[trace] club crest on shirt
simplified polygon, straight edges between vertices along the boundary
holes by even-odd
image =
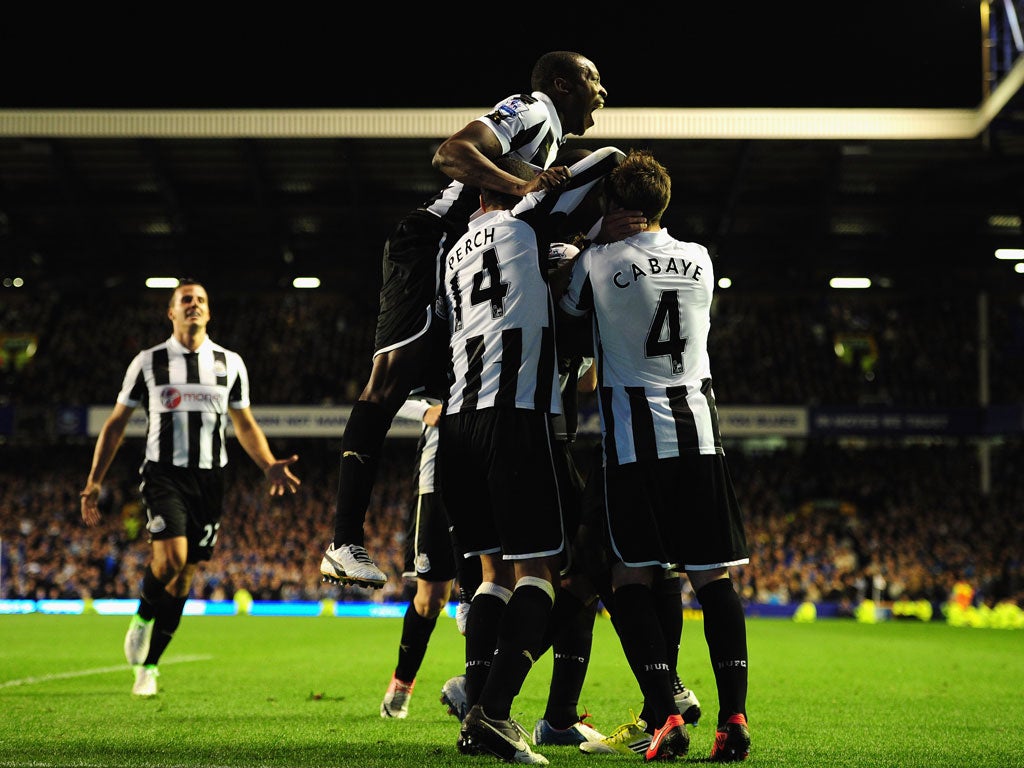
[[[167,387],[161,390],[160,397],[161,403],[165,408],[170,409],[176,408],[180,405],[182,398],[181,392],[177,389],[173,387]]]
[[[215,359],[214,364],[214,372],[217,377],[223,377],[227,375],[227,367],[224,361],[219,359]]]

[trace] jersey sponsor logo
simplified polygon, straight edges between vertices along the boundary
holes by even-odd
[[[181,403],[181,392],[177,389],[173,387],[167,387],[161,390],[160,396],[161,404],[168,409],[176,409]]]
[[[202,410],[216,412],[223,412],[222,404],[224,400],[224,395],[214,387],[206,385],[186,385],[181,387],[166,387],[160,391],[160,400],[162,407],[166,410],[174,410],[181,407],[191,410]]]
[[[163,517],[158,515],[151,518],[147,524],[146,528],[151,533],[159,533],[166,529],[166,523]]]

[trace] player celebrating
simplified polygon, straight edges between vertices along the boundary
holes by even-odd
[[[172,293],[167,313],[173,333],[165,342],[140,352],[130,364],[114,408],[101,430],[95,446],[91,470],[81,494],[81,514],[86,525],[95,526],[100,520],[98,501],[102,483],[119,447],[135,407],[145,407],[148,425],[145,459],[140,469],[142,495],[146,505],[152,553],[142,583],[138,611],[132,618],[124,643],[126,658],[137,674],[132,693],[146,698],[157,695],[158,662],[180,623],[197,564],[211,557],[221,524],[225,466],[227,462],[226,429],[229,414],[240,445],[267,476],[271,496],[296,491],[300,484],[289,468],[299,457],[277,460],[250,409],[248,372],[240,355],[211,341],[206,332],[211,315],[207,291],[198,281],[182,280]]]
[[[569,337],[571,318],[592,315],[592,333],[597,365],[609,539],[617,559],[612,571],[616,630],[656,726],[645,756],[650,760],[686,755],[690,741],[673,695],[668,639],[658,620],[654,590],[664,570],[678,566],[685,569],[704,612],[705,635],[718,688],[719,714],[711,761],[745,760],[751,744],[746,720],[747,654],[744,608],[729,576],[729,567],[749,562],[743,518],[734,493],[722,445],[707,348],[714,277],[711,259],[704,246],[676,241],[659,225],[672,191],[668,171],[647,152],[633,150],[609,176],[605,189],[610,208],[641,209],[647,218],[646,230],[617,242],[589,247],[577,258],[565,296],[560,301],[559,329]]]
[[[384,439],[399,408],[413,390],[425,386],[428,394],[443,395],[447,387],[442,366],[430,367],[446,359],[447,333],[431,322],[432,307],[439,285],[440,258],[467,227],[470,216],[478,209],[480,188],[519,198],[533,191],[557,187],[569,177],[566,167],[549,168],[568,134],[581,135],[594,124],[593,112],[603,106],[607,94],[594,63],[580,53],[554,50],[539,57],[531,71],[531,93],[513,95],[497,103],[491,112],[474,120],[441,144],[433,159],[434,166],[454,180],[444,190],[402,218],[384,246],[383,277],[372,367],[367,383],[353,407],[343,435],[333,541],[321,559],[321,572],[326,582],[382,588],[388,578],[367,554],[363,528]],[[547,173],[523,178],[499,169],[493,161],[504,156],[511,156]]]

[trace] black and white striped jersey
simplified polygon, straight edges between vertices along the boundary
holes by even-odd
[[[445,286],[453,376],[445,411],[449,414],[492,407],[503,407],[561,413],[554,331],[554,310],[546,278],[546,259],[538,256],[537,234],[529,224],[514,217],[510,211],[488,211],[471,222],[467,232],[446,257]]]
[[[674,240],[666,230],[639,233],[616,243],[590,246],[578,256],[572,270],[569,286],[559,305],[567,313],[580,317],[592,311],[595,357],[597,364],[599,403],[606,463],[618,464],[677,456],[686,453],[723,453],[707,346],[714,284],[713,264],[705,246]]]
[[[492,130],[501,144],[503,156],[513,155],[540,170],[548,168],[553,162],[565,140],[555,107],[547,95],[538,91],[531,94],[512,95],[497,103],[491,111],[476,119]],[[462,230],[471,216],[479,207],[479,190],[453,180],[446,188],[425,203],[422,207]]]
[[[207,338],[194,353],[189,350],[172,336],[164,342],[138,353],[129,366],[117,402],[129,407],[143,407],[147,413],[148,426],[145,456],[147,461],[183,467],[208,469],[223,467],[227,462],[225,439],[229,408],[242,409],[250,406],[247,370],[240,356]]]
[[[557,224],[580,207],[590,190],[625,157],[622,152],[610,146],[594,152],[572,166],[569,182],[561,189],[536,192],[526,196],[512,211],[490,211],[476,218],[444,258],[444,297],[441,311],[449,323],[452,377],[445,413],[496,407],[513,407],[561,415],[562,409],[554,327],[554,307],[547,281],[549,250]]]
[[[512,210],[514,216],[529,223],[536,230],[543,254],[549,254],[551,245],[560,237],[581,232],[592,238],[599,229],[600,221],[599,206],[584,205],[594,188],[626,157],[622,150],[609,146],[600,148],[570,166],[570,179],[565,186],[552,190],[541,190],[525,196]]]

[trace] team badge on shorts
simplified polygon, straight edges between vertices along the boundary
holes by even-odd
[[[416,557],[414,562],[416,573],[424,573],[430,571],[430,563],[428,555],[424,553],[420,553]]]
[[[163,531],[166,527],[166,523],[163,517],[158,515],[151,518],[148,522],[146,528],[151,533],[158,533]]]

